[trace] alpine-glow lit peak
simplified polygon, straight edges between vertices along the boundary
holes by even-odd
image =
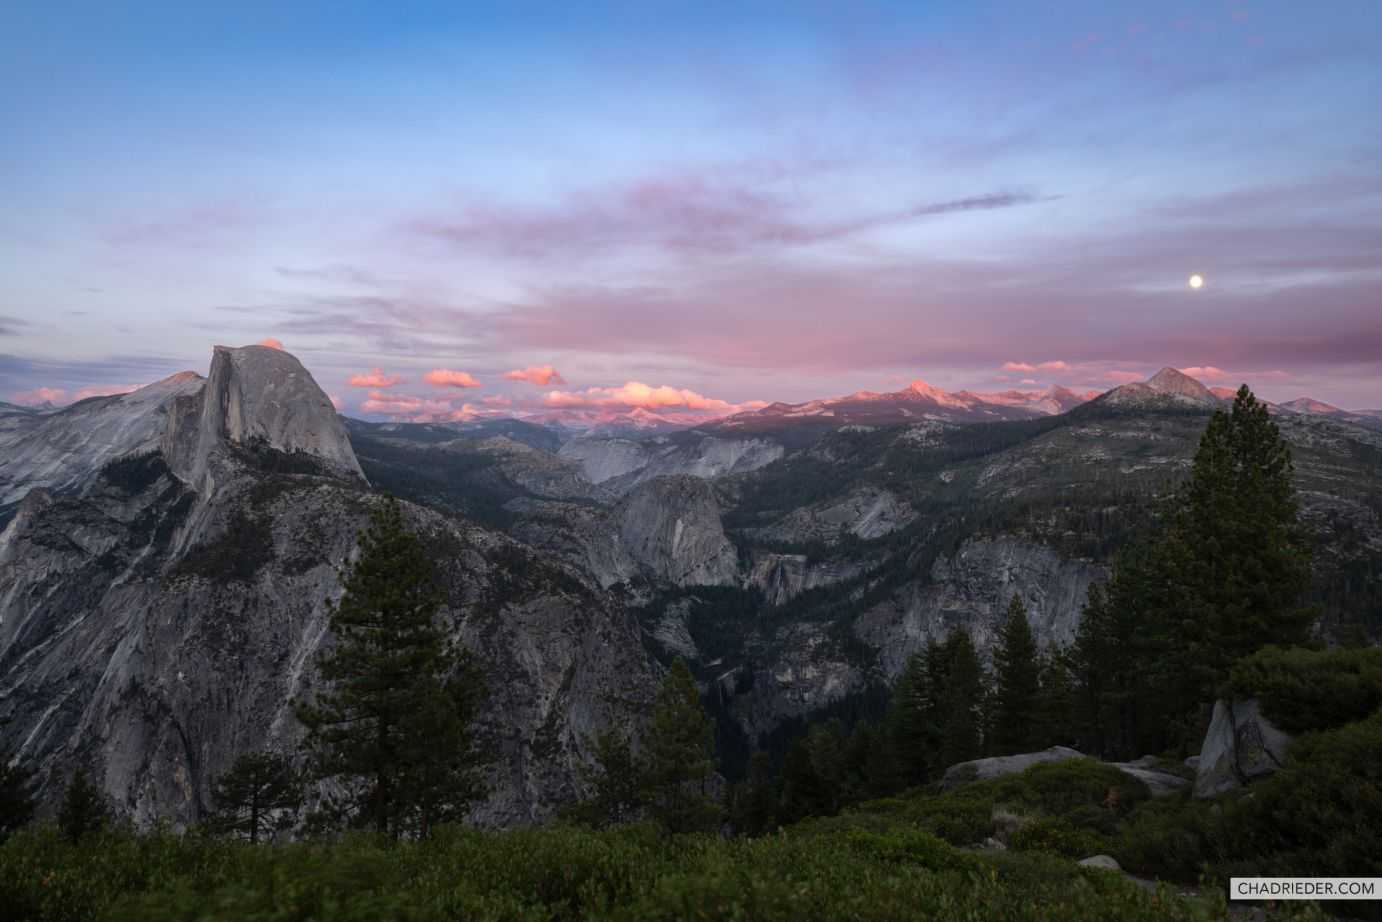
[[[133,14],[123,5],[11,4],[0,16],[0,110],[9,140],[0,172],[0,402],[55,406],[131,388],[202,363],[209,342],[260,343],[296,354],[346,414],[382,419],[470,419],[491,415],[583,419],[635,410],[703,418],[848,393],[895,394],[924,371],[917,400],[1069,388],[1080,394],[1147,379],[1161,366],[1204,369],[1207,386],[1251,385],[1271,401],[1307,394],[1336,407],[1382,406],[1382,330],[1373,317],[1381,297],[1382,175],[1370,168],[1382,146],[1374,91],[1382,43],[1374,4],[1344,0],[1302,12],[1294,0],[1170,8],[1157,1],[1063,4],[1058,16],[1012,0],[986,4],[816,4],[652,6],[593,4],[410,5],[407,15],[363,5],[194,4]],[[623,401],[641,387],[672,402]]]

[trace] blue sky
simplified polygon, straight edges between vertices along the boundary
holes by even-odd
[[[730,406],[888,387],[919,376],[943,388],[1106,387],[1166,364],[1203,369],[1207,384],[1250,382],[1274,400],[1307,394],[1347,406],[1382,406],[1382,118],[1382,13],[1376,3],[1153,3],[663,4],[96,4],[14,2],[0,15],[0,398],[127,386],[207,363],[210,345],[276,339],[300,357],[350,413],[394,405],[399,415],[492,412],[612,399],[634,381]],[[432,387],[422,376],[434,368],[467,372],[480,387]],[[505,372],[552,365],[565,385],[506,380]],[[349,385],[351,379],[401,379],[389,388]],[[1184,285],[1193,271],[1210,280],[1198,293]]]

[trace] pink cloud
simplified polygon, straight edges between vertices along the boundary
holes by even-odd
[[[1145,380],[1147,376],[1141,373],[1128,371],[1111,370],[1104,373],[1104,378],[1118,383],[1131,383]]]
[[[340,397],[334,394],[327,394],[334,408],[339,412],[343,407],[343,402]]]
[[[438,368],[428,372],[423,376],[425,382],[437,387],[478,388],[482,386],[480,382],[467,372]]]
[[[281,351],[284,351],[284,344],[279,340],[272,337],[268,337],[261,340],[256,344]]]
[[[1059,360],[1034,363],[1008,361],[1003,364],[1002,370],[1007,371],[1028,373],[1038,371],[1068,371],[1072,368],[1067,362]]]
[[[552,365],[548,364],[507,371],[503,376],[506,380],[527,382],[540,387],[546,387],[553,384],[561,386],[567,383]]]
[[[512,399],[506,396],[500,395],[491,395],[482,398],[480,402],[487,406],[492,406],[509,407],[513,405]]]
[[[366,401],[362,402],[359,408],[362,413],[382,415],[398,421],[419,422],[430,422],[467,421],[492,415],[496,415],[496,411],[489,411],[468,402],[457,406],[448,398],[427,398],[381,391],[371,391]]]
[[[138,389],[139,385],[89,385],[71,392],[63,388],[39,387],[28,391],[18,392],[11,395],[10,402],[20,405],[31,406],[41,406],[45,404],[64,405],[94,397],[122,395]]]
[[[661,386],[654,387],[637,381],[630,381],[619,387],[594,387],[575,392],[552,391],[543,396],[543,404],[550,408],[569,409],[635,409],[703,413],[731,413],[755,406],[766,405],[759,401],[737,404],[705,396],[689,389]]]
[[[66,402],[67,393],[65,389],[44,387],[40,387],[27,391],[17,392],[11,395],[10,402],[25,406],[40,406],[46,403],[56,404]]]
[[[351,387],[368,388],[385,388],[392,387],[400,383],[404,379],[395,375],[387,375],[380,368],[375,367],[368,373],[358,373],[351,376],[347,382]]]
[[[1196,379],[1211,380],[1224,380],[1233,376],[1230,373],[1220,368],[1213,366],[1192,366],[1180,369],[1185,374]]]
[[[138,389],[139,385],[93,385],[78,389],[72,396],[73,402],[97,396],[112,396],[125,394]]]

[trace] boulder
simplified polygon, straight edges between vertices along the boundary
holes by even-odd
[[[1153,756],[1145,756],[1135,761],[1110,764],[1145,784],[1154,798],[1172,795],[1189,786],[1189,780],[1179,775],[1161,770],[1159,761]]]
[[[1111,856],[1102,854],[1085,858],[1077,862],[1078,866],[1104,869],[1114,871],[1121,871],[1121,867],[1117,861]]]
[[[1058,762],[1086,757],[1083,753],[1067,747],[1057,746],[1038,752],[986,758],[956,764],[948,768],[941,779],[941,790],[948,791],[972,781],[986,780],[1022,772],[1035,765]]]
[[[1234,701],[1220,699],[1215,705],[1211,722],[1201,749],[1193,795],[1199,798],[1214,797],[1274,772],[1284,764],[1291,737],[1271,724],[1262,714],[1257,699]]]
[[[985,758],[957,764],[947,769],[941,781],[941,791],[949,791],[972,781],[979,781],[1020,773],[1035,765],[1058,762],[1089,757],[1072,748],[1058,746],[1037,752]],[[1185,788],[1190,783],[1187,779],[1157,769],[1155,757],[1145,756],[1135,761],[1123,763],[1105,763],[1144,783],[1154,797],[1167,796]]]

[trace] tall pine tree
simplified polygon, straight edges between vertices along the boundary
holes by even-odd
[[[993,737],[990,749],[996,756],[1028,751],[1036,746],[1040,689],[1040,668],[1036,643],[1031,629],[1026,608],[1019,596],[1014,595],[1008,608],[1007,617],[1000,631],[993,657],[995,675],[994,710],[991,723]]]
[[[1178,645],[1189,652],[1190,680],[1203,697],[1208,695],[1234,661],[1268,644],[1291,645],[1306,642],[1315,612],[1301,603],[1310,577],[1310,538],[1299,521],[1290,449],[1262,405],[1244,384],[1237,393],[1230,412],[1216,411],[1203,435],[1172,528],[1176,554],[1175,580],[1186,612],[1171,625]]]
[[[714,771],[714,724],[701,706],[696,682],[685,662],[677,658],[658,691],[651,722],[643,738],[640,794],[650,813],[668,833],[710,831],[717,827],[721,818],[721,807],[710,794],[709,787]]]
[[[939,772],[952,765],[982,756],[985,689],[983,670],[971,638],[966,630],[956,628],[950,633],[941,649],[945,675],[931,677],[932,688],[937,688],[938,717],[941,725],[939,759],[935,767]]]
[[[331,611],[330,625],[336,643],[320,657],[320,674],[327,684],[313,702],[299,707],[316,778],[335,781],[344,793],[327,804],[328,811],[396,838],[408,832],[425,838],[436,823],[459,818],[481,791],[479,768],[483,760],[474,743],[470,727],[482,696],[482,678],[468,655],[451,644],[437,619],[443,600],[429,560],[418,538],[407,530],[398,501],[389,496],[377,506],[359,540],[359,556],[343,575],[344,595]]]

